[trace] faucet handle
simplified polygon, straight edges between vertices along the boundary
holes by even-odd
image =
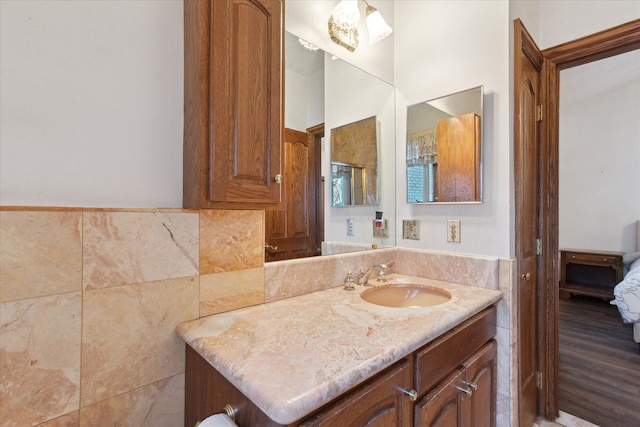
[[[355,290],[355,280],[353,277],[351,272],[348,272],[344,280],[344,289],[349,291],[354,290]]]
[[[386,282],[387,280],[387,273],[385,269],[380,269],[378,272],[376,280],[378,282]]]

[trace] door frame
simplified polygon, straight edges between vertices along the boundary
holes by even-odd
[[[640,48],[640,18],[624,24],[546,49],[542,50],[544,60],[542,88],[544,95],[543,107],[546,113],[541,126],[541,142],[542,156],[546,155],[547,162],[540,162],[540,171],[544,178],[541,183],[541,223],[541,234],[543,238],[539,285],[540,305],[538,316],[539,323],[547,325],[541,331],[540,344],[543,355],[540,368],[543,376],[539,413],[546,419],[555,420],[559,414],[559,370],[558,327],[559,305],[558,285],[559,281],[558,261],[559,205],[559,107],[560,71],[569,68],[603,59]]]

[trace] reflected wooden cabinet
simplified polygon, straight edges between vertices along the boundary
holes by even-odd
[[[184,0],[185,39],[185,111],[183,169],[183,207],[188,208],[245,208],[264,209],[279,204],[281,197],[281,154],[282,148],[283,4],[281,0]]]
[[[481,121],[479,116],[473,113],[469,113],[464,115],[456,116],[449,119],[439,121],[437,125],[438,161],[436,173],[436,202],[467,202],[480,200],[480,173]]]

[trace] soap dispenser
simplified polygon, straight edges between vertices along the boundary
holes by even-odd
[[[348,272],[344,280],[344,290],[346,290],[350,291],[355,290],[355,280],[353,277],[351,272]]]

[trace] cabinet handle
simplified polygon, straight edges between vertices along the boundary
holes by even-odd
[[[521,278],[522,278],[526,280],[530,280],[531,278],[531,274],[529,271],[528,273],[524,274],[526,273],[521,274]]]
[[[278,250],[278,246],[277,245],[273,245],[266,242],[265,242],[264,246],[266,250],[271,250],[275,251]]]
[[[283,176],[281,174],[277,174],[274,178],[274,180],[277,184],[281,184],[283,181]]]
[[[473,394],[472,390],[466,389],[468,388],[463,388],[457,385],[453,386],[458,390],[463,392],[470,396]]]
[[[476,391],[478,387],[477,384],[468,382],[466,381],[462,381],[463,384],[469,387],[474,391]]]
[[[402,388],[398,388],[398,390],[405,394],[409,396],[410,401],[415,401],[417,400],[418,394],[416,390],[414,389],[413,389],[409,391]]]

